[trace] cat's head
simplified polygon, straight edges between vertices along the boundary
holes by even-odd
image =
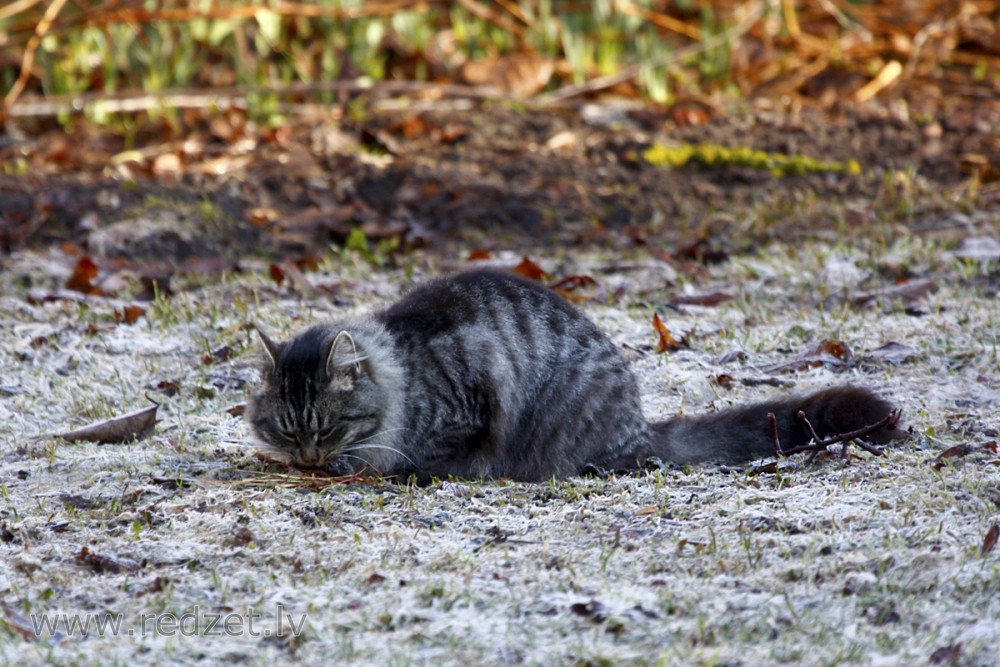
[[[283,462],[305,467],[319,467],[343,455],[350,456],[353,448],[379,432],[386,401],[385,393],[371,377],[371,367],[366,353],[348,332],[319,324],[284,342],[276,342],[257,329],[264,352],[263,384],[249,399],[247,412],[250,424],[261,445]]]

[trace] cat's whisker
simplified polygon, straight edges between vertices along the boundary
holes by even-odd
[[[351,446],[366,442],[383,435],[394,432],[401,431],[405,431],[410,430],[401,426],[397,428],[385,429],[386,430],[379,431],[371,435],[356,441],[354,441],[349,445]]]
[[[362,457],[350,454],[344,454],[340,454],[345,458],[350,458],[355,459],[362,462],[366,467],[373,467],[370,461],[367,460]]]
[[[353,445],[347,449],[341,450],[341,454],[345,455],[351,452],[367,449],[380,449],[393,452],[399,455],[409,463],[412,465],[416,463],[403,452],[396,448],[388,446],[368,443],[355,446]]]

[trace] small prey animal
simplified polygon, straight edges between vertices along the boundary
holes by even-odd
[[[776,416],[778,436],[785,449],[807,444],[812,436],[798,414],[802,410],[819,436],[846,433],[880,421],[889,414],[893,406],[868,389],[844,385],[803,396],[786,397],[704,415],[649,422],[642,413],[636,378],[614,343],[577,308],[545,286],[509,273],[485,268],[425,282],[372,318],[314,325],[282,343],[259,332],[264,349],[263,383],[248,401],[249,421],[258,446],[270,457],[299,467],[322,468],[335,475],[369,472],[389,476],[500,478],[534,481],[577,474],[590,466],[619,470],[639,467],[651,456],[673,464],[711,462],[734,463],[776,453],[768,412]],[[877,443],[893,439],[900,431],[885,428],[867,436]]]

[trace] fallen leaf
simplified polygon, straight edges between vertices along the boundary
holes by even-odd
[[[654,329],[658,335],[658,341],[656,351],[660,353],[677,351],[683,347],[683,341],[677,341],[670,332],[659,317],[657,313],[654,313],[652,322]]]
[[[570,611],[578,615],[589,619],[596,622],[600,622],[606,619],[605,606],[600,602],[593,599],[585,603],[575,603],[570,606]]]
[[[98,266],[88,257],[82,257],[75,266],[72,274],[67,280],[65,287],[68,289],[86,294],[100,294],[100,290],[95,286],[94,281],[97,277],[99,272]]]
[[[234,351],[229,345],[224,345],[206,354],[202,358],[203,365],[210,365],[212,364],[226,361],[232,357]]]
[[[285,273],[281,267],[275,263],[271,263],[269,267],[269,272],[270,276],[274,282],[280,286],[284,282],[285,278]]]
[[[147,386],[147,388],[153,389],[168,397],[174,397],[180,390],[179,380],[162,380],[151,386]]]
[[[472,249],[466,259],[468,261],[487,260],[491,258],[491,254],[488,250],[482,249]]]
[[[733,299],[731,295],[721,292],[710,292],[712,293],[700,294],[678,295],[671,299],[669,303],[673,305],[691,305],[714,306],[718,304]]]
[[[138,598],[143,597],[144,595],[163,592],[165,590],[165,586],[173,582],[172,578],[161,576],[156,576],[154,579],[141,589],[135,592],[135,597]]]
[[[981,556],[984,556],[992,552],[995,547],[1000,536],[1000,523],[994,523],[986,533],[980,552]]]
[[[710,240],[703,236],[693,242],[678,248],[673,256],[678,259],[694,261],[705,265],[716,264],[726,261],[729,257],[729,252],[719,240]]]
[[[941,647],[935,650],[931,655],[929,659],[930,664],[934,665],[947,663],[956,665],[961,656],[962,646],[959,642],[955,644]]]
[[[884,344],[880,347],[870,351],[865,356],[865,358],[881,360],[894,365],[899,365],[916,355],[916,350],[911,346],[893,341]]]
[[[777,364],[764,368],[763,372],[771,373],[778,372],[795,372],[824,365],[833,369],[845,368],[852,363],[854,356],[847,344],[841,341],[832,341],[828,339],[823,339],[799,353],[793,360]]]
[[[138,411],[83,427],[60,435],[62,439],[68,442],[86,441],[106,444],[132,442],[143,438],[151,434],[155,424],[158,404]]]
[[[0,609],[5,620],[4,626],[14,634],[19,635],[23,640],[34,642],[43,637],[35,631],[35,625],[32,620],[25,616],[2,600],[0,600]],[[56,631],[51,637],[51,641],[58,644],[63,641],[66,637],[63,633]]]
[[[84,546],[78,554],[74,555],[77,561],[87,566],[97,573],[110,573],[114,574],[124,572],[133,573],[138,572],[141,568],[141,564],[134,560],[116,556],[109,556],[92,553],[87,546]]]
[[[236,417],[240,417],[244,415],[246,408],[246,403],[241,403],[236,405],[235,405],[226,410],[227,414]]]
[[[714,378],[716,384],[722,387],[726,388],[730,387],[734,383],[734,379],[731,375],[723,373],[718,375]]]
[[[587,299],[586,295],[576,294],[575,291],[583,287],[597,287],[597,281],[591,277],[586,275],[576,275],[570,276],[548,286],[552,289],[568,300],[579,302]]]
[[[893,301],[897,299],[907,302],[917,301],[925,297],[929,294],[937,291],[938,287],[936,282],[930,279],[914,280],[908,280],[904,279],[889,287],[859,294],[851,298],[851,302],[856,305],[867,305],[876,301],[885,302],[888,306]]]
[[[131,325],[133,324],[146,313],[145,309],[136,305],[129,305],[119,309],[115,309],[113,312],[113,316],[116,322]]]
[[[936,458],[934,464],[934,468],[939,470],[947,465],[947,459],[964,457],[977,452],[985,452],[996,453],[998,449],[997,441],[987,441],[987,442],[976,444],[965,443],[948,448],[939,454]]]
[[[551,280],[552,276],[527,257],[523,257],[521,262],[512,271],[524,277],[538,281],[543,281]]]

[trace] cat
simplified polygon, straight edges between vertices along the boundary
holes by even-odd
[[[653,456],[672,464],[741,462],[776,453],[767,413],[774,413],[783,449],[807,444],[811,436],[797,414],[802,409],[819,435],[844,433],[875,423],[890,414],[891,404],[865,388],[843,386],[796,398],[785,398],[700,416],[649,423],[642,414],[637,380],[614,343],[575,306],[542,284],[500,270],[480,269],[426,282],[373,318],[312,326],[285,342],[276,342],[257,329],[264,349],[263,383],[248,401],[248,419],[258,444],[273,458],[299,467],[322,468],[335,475],[367,472],[400,478],[506,478],[529,481],[568,477],[593,467],[609,470],[635,469]],[[900,433],[887,426],[867,437],[874,442],[888,442]]]

